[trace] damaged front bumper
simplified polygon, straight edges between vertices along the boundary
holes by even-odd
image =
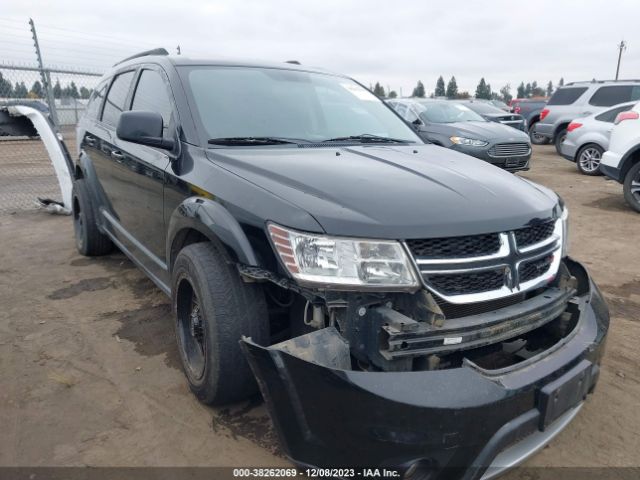
[[[609,321],[608,310],[599,291],[580,264],[566,260],[581,285],[573,299],[578,320],[570,333],[545,351],[506,368],[488,371],[467,358],[460,367],[437,370],[388,372],[353,370],[347,342],[332,326],[270,347],[259,346],[245,338],[242,344],[266,402],[283,447],[290,459],[297,465],[340,468],[351,467],[375,467],[452,478],[477,478],[492,476],[532,455],[569,423],[596,384]],[[414,347],[429,349],[431,344],[418,342]],[[380,348],[393,352],[388,342]]]

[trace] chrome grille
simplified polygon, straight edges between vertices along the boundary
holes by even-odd
[[[457,274],[437,275],[430,277],[430,284],[434,286],[437,290],[447,295],[464,294],[483,292],[494,290],[501,288],[504,284],[505,279],[504,268],[499,269]]]
[[[464,258],[491,254],[497,252],[500,246],[499,234],[495,233],[493,234],[427,239],[420,239],[408,240],[407,244],[414,256],[426,258]]]
[[[551,221],[520,229],[514,231],[516,242],[519,248],[525,247],[544,241],[552,235],[554,230],[554,222]]]
[[[542,286],[553,278],[559,268],[563,234],[561,220],[555,220],[516,230],[502,233],[430,239],[409,240],[405,242],[420,273],[425,286],[444,300],[452,304],[462,304],[492,300],[508,297]]]
[[[489,155],[495,157],[502,157],[525,156],[530,154],[531,149],[529,144],[520,142],[521,143],[504,143],[493,145],[489,150]]]

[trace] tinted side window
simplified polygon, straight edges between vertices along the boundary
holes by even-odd
[[[166,136],[167,130],[171,122],[173,109],[166,85],[160,73],[153,70],[144,70],[141,75],[134,96],[131,110],[141,110],[157,112],[162,115],[163,121],[163,130]]]
[[[101,105],[105,95],[108,82],[106,81],[98,85],[92,93],[87,105],[85,112],[85,116],[92,119],[96,119],[98,117]]]
[[[604,86],[599,88],[594,94],[589,101],[589,104],[596,106],[611,106],[631,100],[631,96],[633,87],[629,85],[630,86]]]
[[[550,99],[547,104],[550,105],[569,105],[575,102],[587,89],[587,87],[566,87],[559,89],[554,93]]]
[[[134,72],[127,72],[117,76],[111,86],[108,93],[103,111],[102,120],[105,124],[115,127],[117,124],[120,114],[125,108],[125,103],[132,79],[134,75]]]
[[[612,109],[608,110],[601,114],[595,117],[597,120],[605,122],[613,123],[617,115],[622,112],[630,110],[634,105],[625,105],[625,106]]]
[[[418,118],[417,114],[409,107],[409,109],[408,107],[406,113],[404,116],[405,120],[410,123],[412,123],[419,119]]]

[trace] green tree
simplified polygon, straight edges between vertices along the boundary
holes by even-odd
[[[458,88],[455,76],[452,76],[450,80],[447,85],[446,92],[446,94],[447,98],[452,99],[457,97],[458,93]]]
[[[28,90],[24,82],[22,80],[21,82],[15,84],[13,95],[16,98],[27,98],[28,94]]]
[[[373,89],[373,93],[380,98],[384,98],[385,97],[385,93],[384,89],[379,83],[377,81]]]
[[[479,83],[476,88],[475,97],[479,99],[487,99],[487,100],[491,99],[491,90],[490,85],[488,85],[485,81],[484,77],[482,77]]]
[[[546,88],[546,96],[549,97],[553,94],[554,89],[552,81],[549,81]]]
[[[1,72],[0,73],[0,98],[4,97],[5,98],[10,98],[13,94],[13,89],[11,81],[8,80],[4,78]]]
[[[91,91],[84,86],[83,86],[79,88],[80,98],[84,99],[88,99],[90,97],[91,93]]]
[[[525,87],[524,82],[521,82],[517,89],[517,98],[524,98],[525,96]]]
[[[422,82],[418,81],[416,86],[413,90],[412,95],[412,97],[424,98],[425,96],[425,88]]]
[[[561,77],[558,83],[559,88],[560,87],[564,86],[564,79],[565,78]]]
[[[34,98],[42,98],[43,96],[43,91],[42,84],[37,79],[33,84],[30,91],[30,95]]]
[[[444,97],[446,94],[444,78],[440,75],[437,81],[435,90],[434,95],[436,97]]]
[[[532,87],[531,83],[527,83],[525,87],[524,94],[525,97],[527,98],[531,96],[532,88]]]
[[[79,98],[79,94],[78,89],[74,81],[71,81],[70,85],[67,88],[67,92],[68,96],[75,99]]]
[[[500,94],[502,101],[503,101],[508,104],[513,98],[510,89],[511,89],[510,84],[507,84],[500,89]]]
[[[390,90],[388,93],[388,98],[393,99],[393,98],[397,98],[398,95],[397,94],[394,90]]]
[[[464,91],[456,94],[455,98],[458,99],[466,99],[464,100],[471,98],[471,96],[468,91]]]
[[[55,84],[53,88],[53,95],[55,99],[60,99],[62,96],[62,88],[60,84],[59,79],[57,79]]]

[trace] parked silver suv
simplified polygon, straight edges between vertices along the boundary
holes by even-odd
[[[559,154],[561,154],[560,147],[566,136],[567,127],[573,119],[583,117],[603,111],[612,106],[623,103],[640,100],[640,80],[628,80],[608,81],[574,82],[556,90],[540,114],[540,121],[535,124],[535,133],[549,139],[554,143]]]

